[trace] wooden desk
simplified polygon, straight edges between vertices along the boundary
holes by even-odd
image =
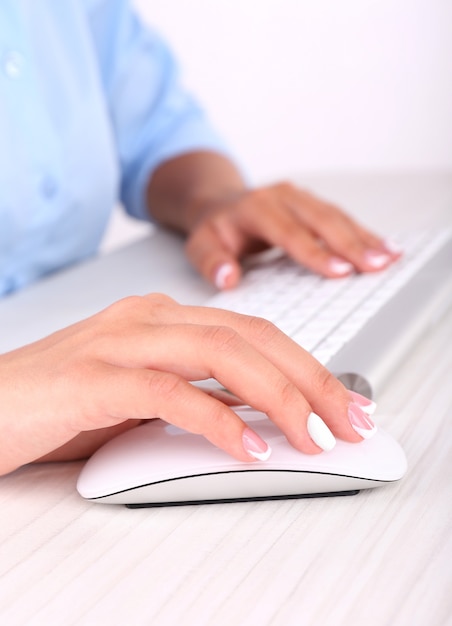
[[[399,440],[408,456],[409,472],[400,483],[351,497],[137,510],[85,502],[76,493],[75,484],[81,463],[25,467],[0,480],[0,623],[7,625],[168,625],[250,625],[445,626],[452,623],[452,311],[419,342],[379,398],[378,422]],[[143,292],[149,287],[161,288],[162,276],[149,280],[147,263],[156,251],[154,241],[145,241],[55,277],[0,303],[0,319],[5,336],[1,338],[0,350],[69,321],[129,292]],[[333,177],[309,180],[310,187],[369,219],[374,226],[452,222],[452,174],[399,176]],[[163,235],[163,250],[176,254],[167,272],[181,272],[182,280],[170,284],[169,292],[189,302],[212,292],[184,263],[179,241]],[[63,300],[66,304],[43,319],[35,313]],[[76,298],[72,292],[77,283],[81,287]],[[189,278],[192,289],[183,286]]]

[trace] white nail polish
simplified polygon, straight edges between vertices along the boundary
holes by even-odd
[[[360,407],[364,413],[365,413],[370,416],[374,414],[376,410],[377,405],[376,404],[374,401],[369,401],[371,402],[367,405],[360,405]]]
[[[329,260],[329,267],[331,271],[335,274],[339,275],[343,275],[348,274],[353,271],[353,265],[350,263],[341,259],[334,257]]]
[[[321,448],[325,451],[332,450],[336,444],[336,439],[324,421],[315,413],[310,413],[307,423],[307,430],[312,440]]]
[[[376,410],[377,406],[376,402],[354,391],[348,390],[353,402],[358,405],[361,409],[365,413],[370,416],[374,414]]]
[[[365,257],[366,261],[372,268],[379,269],[385,266],[390,260],[389,255],[372,250],[366,252]]]
[[[228,278],[233,272],[233,265],[229,263],[225,263],[219,267],[216,272],[214,280],[215,284],[218,289],[223,289],[226,287],[226,283]]]
[[[369,439],[374,436],[377,431],[377,427],[369,416],[369,414],[363,410],[363,408],[354,403],[350,403],[348,410],[348,415],[352,427],[363,439]]]
[[[352,425],[353,429],[364,439],[369,439],[373,437],[376,433],[377,432],[377,428],[375,425],[372,429],[368,429],[357,427],[359,426]]]

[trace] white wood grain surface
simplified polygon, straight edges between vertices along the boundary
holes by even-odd
[[[0,624],[11,625],[189,625],[362,626],[446,626],[452,623],[452,310],[413,349],[378,399],[377,422],[399,440],[408,456],[409,474],[399,483],[350,497],[135,510],[85,502],[76,494],[75,483],[81,464],[77,463],[25,467],[0,480]],[[319,183],[319,189],[335,189],[371,210],[380,197],[390,197],[391,184],[399,190],[394,196],[407,220],[415,207],[423,220],[421,203],[407,205],[415,184],[408,175],[399,179],[399,184],[382,176],[367,181],[335,178]],[[423,176],[422,198],[429,198],[445,221],[452,222],[452,176]],[[441,179],[441,190],[432,186]]]

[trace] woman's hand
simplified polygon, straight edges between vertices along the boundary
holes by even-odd
[[[242,270],[240,263],[247,255],[273,247],[280,247],[294,260],[320,274],[329,277],[343,276],[354,271],[367,272],[383,269],[401,255],[392,243],[384,240],[364,228],[339,208],[289,183],[280,183],[255,189],[248,189],[239,171],[233,162],[224,156],[209,152],[194,152],[168,160],[159,167],[148,182],[147,199],[150,214],[163,224],[182,231],[188,236],[187,245],[188,257],[201,274],[221,289],[233,287],[239,282]]]
[[[354,271],[369,272],[383,269],[400,256],[394,245],[381,239],[364,228],[338,208],[287,182],[251,190],[245,190],[223,201],[204,204],[199,212],[200,216],[192,230],[187,243],[188,257],[197,269],[220,289],[233,287],[239,282],[241,274],[240,260],[248,254],[273,246],[282,248],[290,257],[319,274],[328,277],[344,276]]]
[[[311,455],[332,444],[331,433],[347,441],[358,442],[363,438],[357,432],[372,432],[372,424],[366,416],[364,399],[351,393],[311,356],[272,325],[264,320],[221,310],[180,305],[166,296],[155,294],[142,297],[130,297],[116,303],[94,316],[57,332],[42,340],[0,356],[0,422],[1,426],[0,473],[5,473],[36,459],[59,460],[85,457],[112,436],[145,420],[158,417],[181,428],[200,434],[241,461],[250,461],[268,454],[267,444],[251,431],[222,399],[211,395],[188,382],[215,378],[243,402],[266,413],[284,433],[294,447]],[[312,412],[321,417],[310,417]]]

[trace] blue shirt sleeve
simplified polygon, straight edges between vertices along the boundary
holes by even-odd
[[[88,3],[90,23],[109,114],[114,131],[121,173],[120,197],[127,211],[133,216],[144,219],[149,218],[145,204],[145,187],[153,171],[164,161],[188,151],[204,149],[228,153],[227,147],[211,126],[205,114],[195,100],[183,87],[179,79],[178,67],[171,53],[160,37],[142,22],[133,10],[127,0],[92,0]]]
[[[120,199],[130,214],[143,219],[149,219],[145,204],[145,186],[153,171],[165,160],[188,151],[204,149],[227,152],[223,142],[212,129],[202,110],[180,84],[175,61],[161,39],[141,22],[128,0],[79,0],[23,2],[0,0],[0,296],[23,287],[37,279],[96,253],[114,206]]]

